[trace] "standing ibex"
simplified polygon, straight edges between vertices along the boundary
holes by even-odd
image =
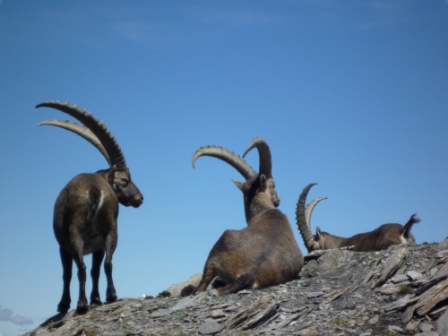
[[[275,190],[271,172],[272,168],[271,157],[268,145],[262,138],[255,138],[245,153],[254,148],[258,149],[260,156],[260,170],[258,174],[254,174],[240,158],[224,149],[216,147],[206,147],[199,150],[193,155],[193,163],[200,155],[208,155],[217,157],[232,165],[236,169],[247,179],[245,183],[235,182],[243,193],[246,218],[248,226],[241,230],[226,230],[212,248],[205,265],[202,279],[197,288],[191,285],[184,288],[181,295],[185,296],[196,292],[205,291],[210,283],[215,277],[219,277],[222,287],[218,288],[218,294],[222,295],[235,292],[245,288],[260,288],[287,282],[297,277],[304,263],[303,256],[297,244],[290,224],[286,216],[276,208],[279,202],[279,198]]]
[[[106,258],[104,265],[107,281],[106,302],[114,302],[117,298],[112,277],[112,256],[117,245],[117,220],[119,208],[118,203],[128,206],[139,207],[143,201],[143,196],[131,179],[130,173],[119,145],[105,125],[89,113],[77,107],[64,103],[50,101],[37,105],[36,108],[43,107],[55,108],[74,117],[85,126],[67,121],[49,120],[40,123],[39,125],[53,125],[69,130],[79,135],[87,140],[100,150],[110,165],[110,170],[101,170],[93,174],[80,174],[73,178],[60,193],[55,203],[53,223],[55,236],[60,246],[59,250],[63,268],[63,292],[61,300],[58,305],[58,311],[64,313],[68,311],[71,302],[70,291],[70,283],[72,275],[72,264],[74,259],[78,269],[79,289],[79,297],[76,309],[78,313],[84,313],[88,307],[85,293],[86,269],[83,259],[83,255],[92,254],[92,265],[91,274],[93,285],[89,303],[101,303],[98,286],[101,264],[105,254]]]
[[[349,246],[354,246],[353,251],[363,252],[378,251],[386,249],[390,246],[405,243],[415,243],[415,238],[410,231],[414,223],[421,222],[414,213],[404,226],[396,223],[384,224],[371,232],[361,233],[348,238],[344,238],[332,235],[321,231],[319,227],[316,228],[316,235],[312,236],[311,229],[310,220],[312,212],[317,203],[327,197],[320,197],[315,199],[305,208],[306,197],[309,191],[316,183],[311,183],[304,188],[298,200],[296,211],[296,220],[305,245],[309,252],[316,250],[323,250]]]

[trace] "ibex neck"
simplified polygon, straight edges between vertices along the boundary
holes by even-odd
[[[250,204],[249,209],[246,209],[246,220],[248,224],[249,225],[255,221],[257,219],[263,216],[266,212],[275,208],[271,201],[260,198],[255,197]]]

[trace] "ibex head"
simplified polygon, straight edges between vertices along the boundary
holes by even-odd
[[[311,187],[318,183],[309,183],[303,190],[299,198],[296,209],[296,219],[298,227],[304,242],[305,246],[309,252],[320,249],[323,249],[321,240],[324,233],[317,226],[317,231],[315,236],[312,235],[311,227],[310,222],[312,212],[315,206],[321,201],[328,198],[326,197],[319,197],[310,202],[309,206],[305,206],[306,198]]]
[[[49,101],[37,105],[36,108],[43,107],[48,107],[57,109],[72,116],[82,123],[83,125],[76,124],[69,121],[53,120],[43,121],[37,125],[51,125],[60,127],[76,133],[94,145],[103,155],[110,165],[110,169],[100,171],[112,187],[118,200],[122,205],[127,206],[139,207],[143,201],[143,196],[137,187],[132,181],[131,176],[120,147],[113,136],[107,128],[106,125],[86,111],[77,107],[77,106],[59,102]]]
[[[241,182],[232,180],[235,184],[243,193],[246,215],[246,220],[249,224],[251,218],[250,213],[250,202],[253,196],[249,191],[254,189],[254,182],[263,179],[263,192],[267,194],[275,207],[278,207],[280,203],[280,198],[275,189],[275,183],[272,174],[272,162],[271,153],[268,145],[264,139],[260,137],[255,137],[244,153],[243,158],[252,148],[257,148],[259,155],[259,172],[254,171],[242,158],[226,149],[218,146],[207,146],[199,148],[193,155],[192,160],[193,167],[195,167],[195,161],[202,156],[209,156],[217,158],[226,162],[236,169],[246,180],[245,182]]]

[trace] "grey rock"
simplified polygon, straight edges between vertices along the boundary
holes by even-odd
[[[202,323],[198,329],[199,334],[206,335],[216,334],[220,329],[220,326],[215,320],[208,318]]]
[[[448,310],[446,310],[441,316],[437,322],[437,332],[441,335],[448,335]]]
[[[396,275],[390,279],[394,284],[406,281],[408,281],[408,279],[409,279],[407,275],[403,274],[399,275]]]
[[[403,332],[403,329],[397,326],[393,325],[389,325],[388,328],[388,330],[393,331]]]
[[[202,273],[197,273],[192,276],[186,281],[181,283],[174,284],[169,287],[164,292],[168,292],[172,295],[170,296],[179,297],[181,292],[183,288],[189,285],[198,286],[200,281],[202,277]]]
[[[421,331],[423,332],[428,331],[432,331],[434,329],[433,325],[424,322],[419,325],[420,332]]]
[[[374,315],[370,320],[369,318],[368,324],[373,325],[377,324],[379,321],[379,317],[378,315]]]
[[[320,292],[313,292],[306,295],[308,296],[306,297],[310,298],[314,298],[319,297],[325,294],[326,293]]]
[[[430,273],[430,276],[434,276],[434,274],[436,274],[438,270],[438,268],[434,267],[436,268],[432,268],[429,273]]]
[[[409,278],[410,279],[413,281],[415,281],[422,278],[423,276],[422,274],[416,271],[409,271],[407,272],[406,273],[406,274]]]
[[[448,237],[446,238],[438,244],[438,248],[441,250],[447,250],[448,248]]]
[[[330,250],[329,250],[321,256],[318,260],[319,268],[333,268],[338,267],[347,263],[347,261],[351,260],[353,256],[353,252],[348,250],[334,249]]]

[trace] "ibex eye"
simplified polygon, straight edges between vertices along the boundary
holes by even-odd
[[[126,178],[121,178],[121,181],[126,184],[128,183],[128,179]]]

